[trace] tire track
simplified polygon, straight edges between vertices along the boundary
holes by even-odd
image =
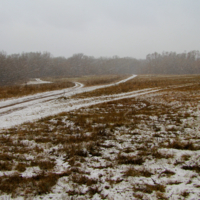
[[[39,94],[38,98],[37,96],[36,96],[29,97],[24,99],[26,100],[22,100],[18,102],[17,102],[18,100],[17,99],[15,103],[11,103],[3,106],[0,106],[0,116],[16,111],[21,110],[29,106],[36,104],[53,100],[57,98],[66,93],[69,93],[74,91],[83,87],[84,86],[80,83],[76,82],[76,85],[74,87],[65,89],[60,91],[58,94]],[[51,93],[50,91],[49,93]],[[44,95],[46,96],[43,96]]]
[[[113,99],[112,95],[107,97],[98,97],[94,100],[90,99],[72,99],[64,100],[57,98],[62,96],[69,97],[79,93],[87,92],[101,88],[109,87],[115,85],[123,83],[137,76],[133,75],[128,78],[113,84],[104,85],[88,87],[83,87],[83,84],[79,83],[76,83],[76,86],[72,88],[54,92],[46,94],[34,95],[30,97],[21,98],[12,100],[9,100],[4,102],[0,102],[0,129],[4,128],[8,128],[29,121],[33,121],[41,118],[47,116],[57,114],[60,112],[63,112],[63,109],[72,109],[77,107],[81,107],[84,105],[90,105],[92,100],[95,104],[105,101],[105,98],[109,99]],[[115,98],[122,98],[120,97],[126,94],[117,94]]]

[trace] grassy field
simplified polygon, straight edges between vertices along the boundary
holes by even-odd
[[[78,82],[82,83],[86,86],[88,86],[103,85],[113,83],[121,80],[126,78],[130,76],[131,75],[93,75],[89,76],[85,76],[74,78],[72,78],[66,79],[72,82]]]
[[[94,96],[124,92],[140,89],[158,87],[164,89],[157,92],[132,98],[104,103],[45,118],[33,123],[27,123],[1,132],[0,137],[0,187],[1,195],[7,194],[14,198],[20,196],[26,198],[37,197],[53,199],[57,198],[62,199],[156,199],[200,199],[200,193],[200,118],[200,76],[186,75],[188,76],[140,76],[122,85],[86,93],[80,97]]]
[[[80,98],[81,96],[81,98],[97,96],[115,94],[126,92],[127,92],[149,88],[157,88],[161,87],[161,88],[165,87],[176,86],[186,84],[200,84],[200,75],[173,75],[169,76],[165,75],[140,75],[135,78],[125,83],[120,84],[113,87],[104,88],[96,90],[92,92],[81,94],[76,97]]]
[[[28,95],[30,95],[38,93],[62,89],[72,87],[75,85],[74,82],[80,82],[84,84],[86,86],[90,86],[107,84],[122,80],[123,79],[128,76],[122,75],[103,75],[99,76],[86,76],[74,78],[44,78],[45,81],[48,81],[53,83],[41,84],[29,85],[25,84],[10,86],[0,87],[0,99],[5,99],[15,97],[20,97]]]
[[[57,82],[45,84],[26,85],[20,85],[10,86],[0,87],[0,99],[15,98],[24,96],[28,95],[32,95],[38,93],[46,92],[49,91],[58,90],[66,88],[73,87],[75,84],[71,82],[67,81],[57,81]]]

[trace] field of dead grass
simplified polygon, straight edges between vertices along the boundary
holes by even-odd
[[[163,87],[175,85],[193,83],[193,85],[176,88],[169,88],[162,91],[133,98],[109,102],[45,118],[33,123],[27,123],[5,131],[0,134],[0,186],[1,196],[8,194],[13,198],[20,196],[26,198],[32,197],[52,199],[146,199],[200,199],[200,126],[200,88],[199,79],[190,77],[188,81],[180,78],[167,77],[155,87]],[[147,85],[151,85],[161,78],[152,76]],[[136,84],[135,79],[130,82]],[[141,87],[146,87],[144,82]]]
[[[72,87],[75,85],[74,82],[80,82],[87,86],[102,85],[111,83],[119,81],[129,76],[125,75],[101,75],[99,76],[86,76],[74,78],[44,78],[44,80],[52,82],[53,83],[41,84],[29,85],[25,84],[10,86],[8,86],[0,87],[0,99],[5,99],[15,97],[20,97],[28,95],[33,95],[33,94],[62,89]]]
[[[8,86],[0,87],[0,99],[5,99],[15,97],[20,97],[28,95],[32,95],[38,93],[39,93],[56,90],[72,87],[76,84],[73,83],[68,81],[62,81],[64,82],[58,81],[57,82],[45,84],[26,85],[22,85]]]
[[[159,88],[176,86],[186,84],[199,84],[200,82],[200,75],[170,75],[172,76],[164,75],[140,75],[135,78],[130,80],[130,81],[111,87],[103,88],[96,90],[92,92],[88,92],[77,95],[77,98],[81,98],[97,96],[115,94],[127,92],[131,92],[131,91],[144,89],[149,88]]]
[[[67,80],[74,82],[80,82],[84,84],[85,86],[89,86],[102,85],[113,83],[124,79],[129,77],[131,75],[91,75],[89,76],[85,76],[74,78],[70,78]]]

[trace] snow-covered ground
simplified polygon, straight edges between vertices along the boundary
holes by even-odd
[[[34,79],[36,80],[29,81],[25,84],[29,85],[40,84],[44,84],[51,83],[53,82],[45,81],[44,81],[38,78]]]
[[[0,125],[0,129],[4,128],[8,128],[22,123],[30,121],[35,120],[48,116],[57,114],[64,111],[68,111],[79,108],[85,106],[93,105],[104,101],[109,98],[111,99],[115,98],[123,98],[124,95],[132,95],[132,93],[123,94],[119,95],[122,97],[116,96],[111,96],[105,97],[101,99],[92,99],[94,98],[79,100],[73,99],[73,98],[68,101],[62,102],[58,97],[67,98],[73,96],[73,95],[91,91],[102,88],[109,87],[123,83],[136,77],[136,75],[129,76],[130,77],[116,83],[105,85],[96,86],[88,87],[83,87],[84,85],[80,83],[75,83],[75,87],[54,91],[41,93],[15,99],[11,99],[3,101],[0,101],[0,118],[1,122]]]
[[[194,87],[184,85],[183,88],[173,87],[167,90],[163,88],[151,88],[120,94],[81,99],[76,99],[66,92],[49,101],[17,108],[21,110],[3,114],[0,119],[4,128],[15,127],[9,130],[5,130],[0,136],[0,165],[1,169],[0,176],[0,189],[10,194],[1,193],[0,199],[7,199],[14,198],[20,200],[25,198],[30,199],[77,199],[81,200],[86,199],[98,200],[103,199],[133,200],[138,199],[152,200],[160,199],[181,200],[188,199],[193,200],[200,199],[200,95],[199,84]],[[16,126],[27,121],[31,122]],[[77,88],[79,93],[83,88]]]

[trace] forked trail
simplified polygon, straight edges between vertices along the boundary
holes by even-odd
[[[72,88],[68,88],[66,89],[43,93],[35,95],[20,98],[11,100],[3,101],[0,102],[0,129],[6,129],[23,123],[40,119],[48,116],[55,115],[62,112],[66,112],[83,107],[85,107],[111,101],[116,100],[135,97],[141,95],[156,92],[167,88],[151,88],[145,89],[124,93],[122,93],[97,97],[93,97],[81,99],[73,98],[73,95],[91,91],[102,88],[108,87],[119,84],[123,83],[136,77],[136,75],[133,75],[128,78],[123,80],[116,83],[106,85],[87,87],[83,87],[84,84],[78,83]]]
[[[0,101],[0,121],[1,119],[0,129],[3,128],[8,128],[18,124],[24,123],[24,122],[41,118],[52,114],[51,110],[54,108],[53,114],[55,114],[61,112],[59,108],[56,112],[56,110],[55,101],[57,106],[58,105],[57,100],[58,102],[59,97],[70,97],[76,94],[77,94],[90,91],[97,89],[108,87],[125,82],[137,76],[135,75],[130,76],[130,77],[120,81],[116,83],[105,85],[98,86],[86,87],[81,83],[76,82],[74,87],[65,89],[48,92],[46,92],[34,95],[31,95],[24,97],[2,101]],[[70,103],[70,106],[74,101],[73,99]],[[62,108],[62,103],[59,107],[61,106]]]

